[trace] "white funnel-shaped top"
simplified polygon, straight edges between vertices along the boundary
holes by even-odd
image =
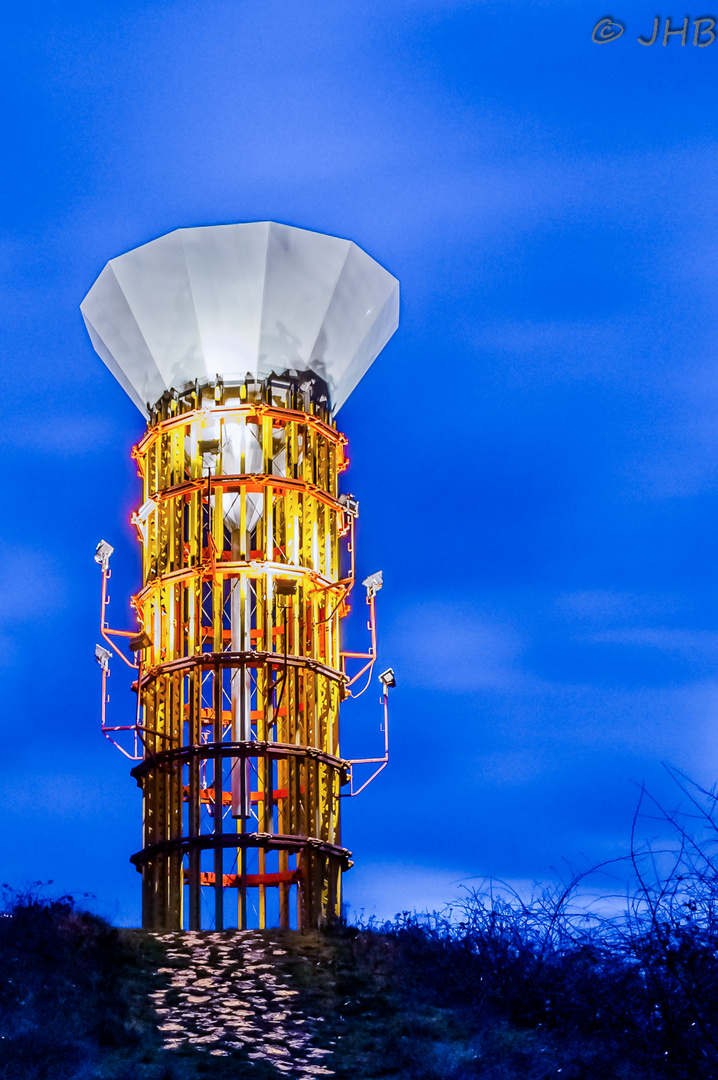
[[[399,282],[351,241],[270,222],[251,223],[179,229],[109,261],[80,306],[96,351],[144,415],[166,390],[220,377],[227,383],[242,381],[249,372],[256,377],[310,369],[328,383],[333,413],[337,412],[398,326]]]

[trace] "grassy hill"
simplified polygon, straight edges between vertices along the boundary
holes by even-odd
[[[661,1078],[708,1080],[718,1076],[718,933],[702,882],[703,898],[683,889],[626,919],[577,929],[560,902],[544,896],[531,905],[468,896],[462,923],[407,914],[379,928],[340,928],[326,934],[268,931],[254,936],[273,942],[277,971],[298,993],[294,999],[312,1022],[316,1044],[332,1052],[320,1060],[338,1079],[401,1078],[408,1080],[511,1080],[517,1076],[531,1080],[651,1080]],[[183,963],[169,944],[141,931],[118,930],[64,898],[51,902],[29,896],[13,899],[0,923],[0,1077],[4,1080],[183,1080],[190,1077],[270,1079],[293,1074],[239,1047],[224,1057],[214,1057],[198,1046],[164,1049],[156,1008],[158,971],[172,972]],[[231,947],[232,931],[202,936],[214,958],[213,940]]]

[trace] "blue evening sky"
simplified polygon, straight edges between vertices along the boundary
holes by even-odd
[[[652,35],[655,6],[624,0],[609,13],[591,2],[273,0],[42,2],[6,10],[2,22],[0,285],[4,494],[0,534],[2,723],[0,879],[15,884],[53,878],[56,889],[94,893],[99,910],[129,925],[139,922],[140,880],[127,857],[141,846],[139,794],[122,757],[99,735],[100,677],[93,656],[99,613],[99,570],[91,558],[100,536],[114,544],[113,623],[129,620],[128,595],[139,583],[138,546],[128,520],[140,492],[128,451],[144,430],[141,417],[93,352],[77,307],[107,259],[180,226],[270,219],[353,239],[400,279],[401,327],[338,417],[352,447],[347,486],[360,500],[359,572],[384,569],[385,587],[379,598],[381,663],[395,667],[391,765],[360,799],[345,804],[345,840],[357,862],[345,881],[349,903],[368,914],[435,905],[490,874],[517,882],[549,881],[566,860],[581,867],[625,853],[639,784],[672,799],[663,761],[711,786],[718,768],[717,381],[716,301],[718,269],[716,86],[718,47],[670,44],[642,47],[636,37]],[[364,756],[380,748],[378,685],[344,712],[344,752]],[[627,25],[621,39],[592,44],[591,28],[608,13]],[[113,717],[130,717],[134,700],[117,672],[111,684]],[[349,639],[359,641],[365,613],[358,602]]]

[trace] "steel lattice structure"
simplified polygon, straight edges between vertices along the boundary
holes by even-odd
[[[133,452],[143,484],[143,502],[133,517],[143,549],[142,589],[131,599],[140,625],[137,632],[111,630],[105,621],[111,547],[102,541],[96,556],[103,569],[102,634],[111,649],[136,671],[137,710],[134,724],[108,725],[105,716],[110,651],[97,646],[103,673],[103,731],[116,745],[122,731],[134,733],[136,766],[132,772],[143,792],[143,848],[131,859],[143,875],[143,927],[157,929],[274,925],[312,927],[337,918],[341,911],[341,874],[353,864],[341,840],[340,799],[353,790],[352,768],[359,763],[376,765],[368,782],[387,764],[387,690],[394,680],[390,669],[382,675],[385,755],[360,762],[342,759],[339,744],[339,705],[359,680],[370,679],[376,656],[375,596],[382,575],[366,579],[371,644],[366,654],[341,651],[340,626],[354,582],[354,499],[339,493],[339,476],[347,466],[346,443],[332,416],[332,398],[347,390],[327,383],[310,364],[305,368],[188,382],[179,391],[167,386],[154,407],[147,406],[148,430]],[[128,361],[115,341],[108,361],[97,326],[110,338],[86,299],[82,308],[96,347],[123,383],[138,384],[132,350]],[[113,332],[131,338],[105,288],[102,312],[112,307]],[[118,644],[117,635],[127,639],[136,659],[130,662]],[[360,665],[353,675],[346,670],[347,659]]]

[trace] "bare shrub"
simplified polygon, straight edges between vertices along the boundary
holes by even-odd
[[[388,923],[365,925],[396,941],[400,964],[414,992],[462,1011],[482,1038],[485,1051],[469,1075],[488,1076],[506,1066],[505,1049],[490,1040],[497,1030],[531,1032],[535,1037],[520,1068],[543,1077],[540,1055],[557,1056],[563,1077],[595,1075],[596,1067],[612,1077],[711,1080],[718,1074],[718,797],[670,768],[679,803],[670,809],[642,790],[634,818],[629,856],[575,876],[565,885],[539,891],[527,899],[500,882],[465,890],[463,898],[440,913],[401,913]],[[629,871],[626,895],[587,896],[586,880],[598,871]],[[650,827],[671,835],[668,844],[639,839]]]

